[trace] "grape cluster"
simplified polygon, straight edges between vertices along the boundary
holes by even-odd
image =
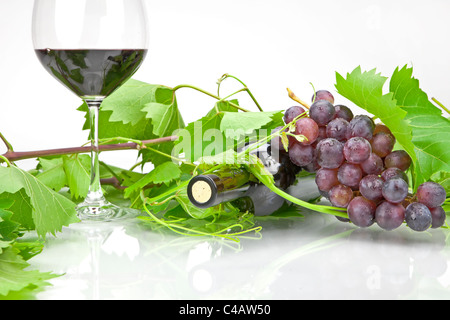
[[[276,148],[282,152],[287,152],[292,163],[306,171],[316,173],[315,180],[321,195],[329,200],[333,206],[347,208],[348,220],[360,227],[367,227],[377,223],[384,230],[392,230],[398,227],[404,222],[413,230],[418,231],[441,227],[445,222],[445,214],[442,205],[446,197],[445,189],[437,183],[427,182],[419,186],[416,195],[410,195],[407,172],[412,161],[409,155],[403,150],[393,150],[396,140],[389,128],[381,123],[376,124],[368,115],[354,115],[350,108],[344,105],[334,105],[334,97],[329,91],[321,90],[314,95],[308,113],[302,106],[293,106],[285,111],[284,120],[287,125],[295,120],[295,132],[290,131],[288,151],[285,151],[280,139],[272,139],[272,148]],[[302,141],[298,140],[295,135],[307,138]]]

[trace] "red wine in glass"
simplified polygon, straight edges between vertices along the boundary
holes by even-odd
[[[103,194],[100,181],[98,138],[98,116],[102,101],[109,96],[124,83],[138,70],[147,54],[148,41],[147,18],[143,0],[34,0],[32,28],[34,49],[42,65],[51,75],[85,102],[89,108],[89,115],[91,150],[91,179],[88,193],[84,201],[76,207],[78,217],[83,221],[108,221],[137,216],[140,211],[117,206],[107,201]]]

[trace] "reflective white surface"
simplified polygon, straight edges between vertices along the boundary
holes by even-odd
[[[271,219],[259,222],[263,227],[260,235],[241,238],[240,243],[219,239],[180,236],[164,229],[152,230],[147,226],[135,220],[125,223],[93,225],[73,225],[55,238],[49,238],[42,253],[30,260],[31,267],[64,275],[50,281],[53,285],[37,295],[37,299],[450,299],[450,271],[448,267],[449,256],[445,241],[449,230],[431,230],[425,233],[413,232],[405,226],[393,231],[383,231],[376,224],[365,230],[339,221],[332,216],[318,213],[306,213],[303,219],[297,218],[277,220]]]

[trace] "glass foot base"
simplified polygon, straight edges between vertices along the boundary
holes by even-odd
[[[78,205],[76,209],[78,218],[82,221],[92,221],[96,222],[109,221],[113,221],[134,218],[140,215],[141,211],[135,209],[129,208],[123,208],[107,202],[100,205],[95,205],[85,202]]]

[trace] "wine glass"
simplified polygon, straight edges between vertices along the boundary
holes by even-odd
[[[108,221],[133,216],[140,213],[136,210],[119,207],[107,201],[102,192],[99,173],[98,122],[99,111],[102,101],[131,77],[141,65],[147,53],[148,41],[147,20],[143,0],[35,0],[33,12],[32,32],[34,49],[40,62],[50,74],[84,101],[89,106],[89,114],[91,149],[91,180],[88,194],[83,203],[77,205],[77,213],[80,220]]]

